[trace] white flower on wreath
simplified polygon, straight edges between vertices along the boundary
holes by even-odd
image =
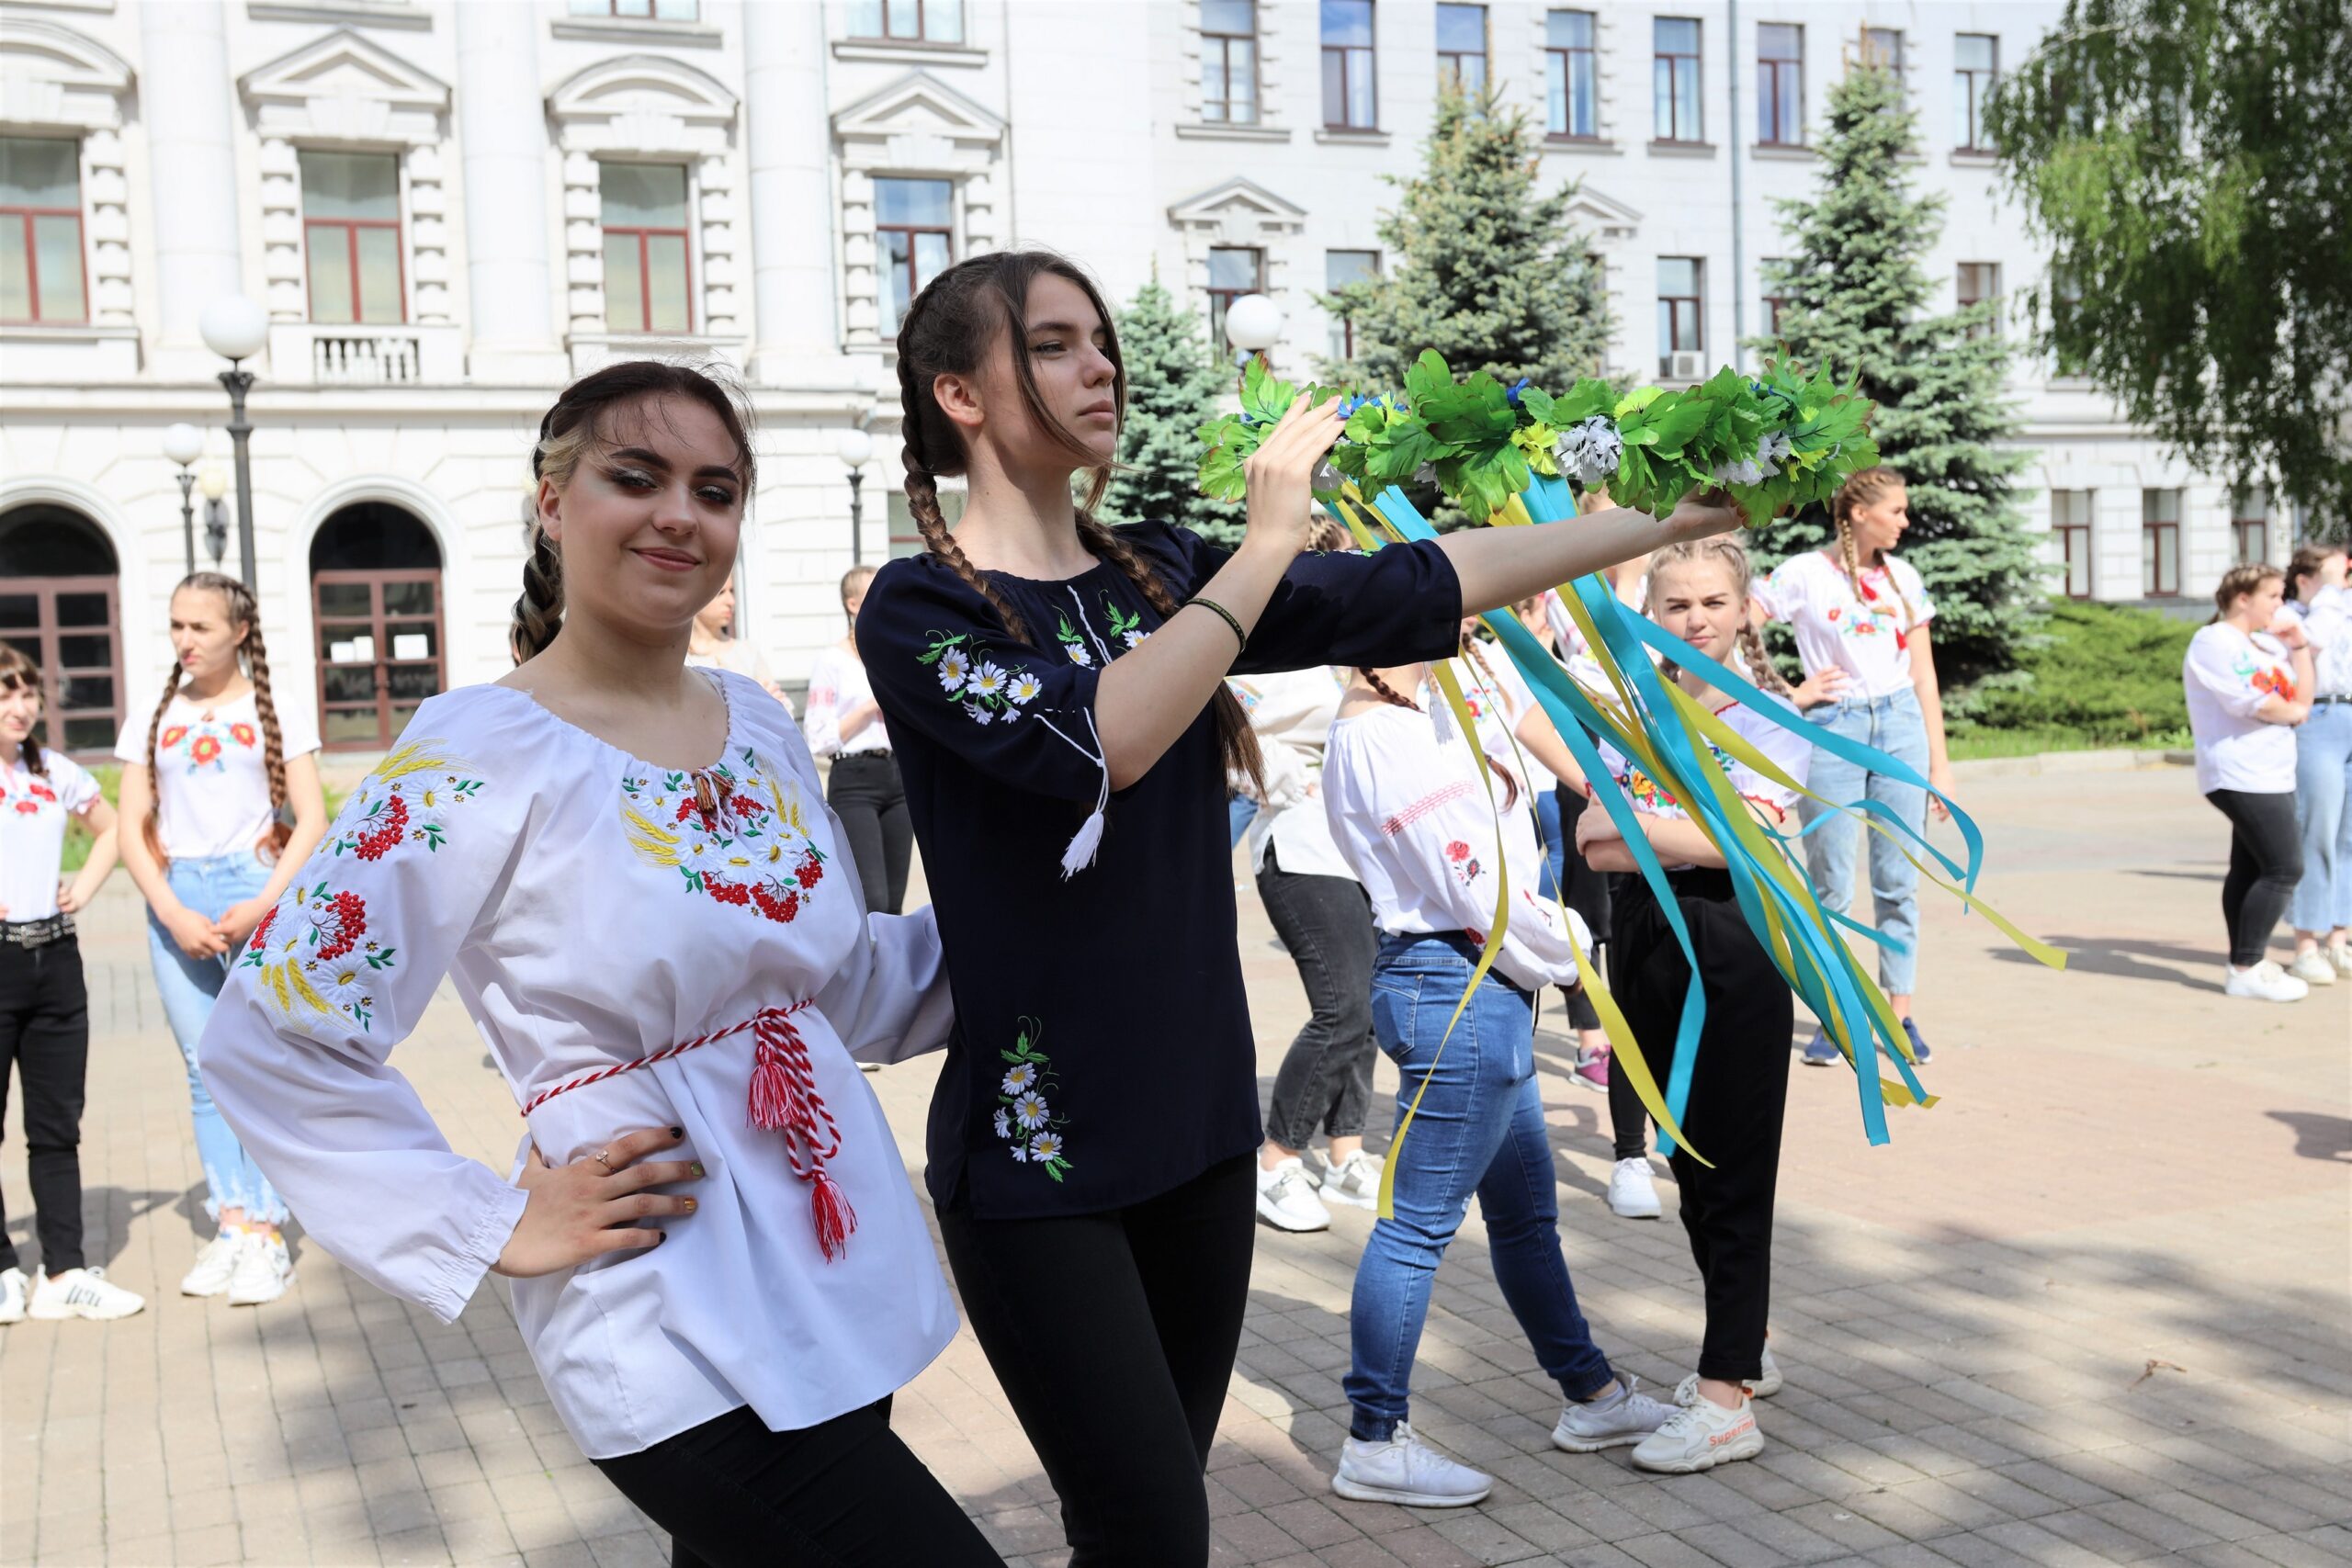
[[[1002,1092],[1010,1095],[1021,1093],[1037,1082],[1038,1073],[1034,1063],[1018,1063],[1004,1074],[1001,1086]]]
[[[970,669],[969,656],[961,649],[950,648],[942,656],[939,662],[938,674],[944,689],[951,693],[958,691],[964,686]]]
[[[1013,1119],[1023,1132],[1034,1132],[1045,1126],[1049,1118],[1049,1109],[1046,1102],[1038,1092],[1031,1090],[1020,1094],[1014,1100],[1012,1110]]]
[[[1736,462],[1720,463],[1712,469],[1710,477],[1720,483],[1751,486],[1760,484],[1766,476],[1765,471],[1758,460],[1752,458]]]
[[[993,1114],[993,1126],[996,1135],[1001,1139],[1009,1139],[1012,1135],[1009,1114],[1004,1109],[1000,1108]]]
[[[1033,671],[1022,670],[1012,675],[1007,688],[1007,694],[1012,703],[1024,705],[1042,693],[1042,682]]]
[[[1623,439],[1612,417],[1596,414],[1564,431],[1555,445],[1555,460],[1562,473],[1574,479],[1580,488],[1591,488],[1616,475],[1623,454]]]
[[[1778,463],[1792,455],[1792,440],[1785,431],[1775,431],[1765,434],[1760,442],[1757,460],[1768,477],[1776,476],[1779,471]]]
[[[1050,1132],[1040,1132],[1032,1139],[1029,1146],[1033,1160],[1046,1163],[1064,1156],[1064,1140],[1060,1134]]]
[[[1001,666],[992,661],[983,661],[971,673],[968,689],[971,694],[983,699],[1002,697],[1009,677],[1008,672]]]

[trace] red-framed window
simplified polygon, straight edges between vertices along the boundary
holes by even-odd
[[[1326,289],[1336,290],[1346,286],[1376,280],[1379,275],[1380,252],[1373,250],[1331,250],[1326,252]],[[1336,359],[1352,359],[1355,350],[1352,318],[1334,315],[1330,322],[1330,355]]]
[[[2064,574],[2064,592],[2072,598],[2087,599],[2093,595],[2093,492],[2086,491],[2052,491],[2052,530],[2057,541]]]
[[[1370,130],[1377,126],[1374,8],[1373,0],[1321,0],[1320,10],[1323,118],[1327,129]]]
[[[1473,96],[1485,88],[1487,79],[1487,8],[1485,5],[1442,3],[1436,6],[1436,35],[1439,82],[1442,87],[1450,84]]]
[[[1200,20],[1203,66],[1202,118],[1208,123],[1256,124],[1260,118],[1258,63],[1258,27],[1255,0],[1201,0]]]
[[[1759,23],[1758,28],[1758,143],[1772,146],[1801,146],[1805,141],[1803,81],[1803,26],[1794,24]]]
[[[877,240],[882,273],[886,334],[893,335],[914,298],[929,281],[954,262],[952,181],[878,177],[873,181]]]
[[[1703,347],[1702,309],[1703,299],[1703,261],[1696,257],[1660,257],[1657,262],[1657,347],[1660,376],[1671,375],[1671,355],[1677,351],[1701,351]]]
[[[1767,292],[1760,298],[1767,336],[1777,339],[1781,335],[1782,318],[1788,303],[1787,296],[1778,292]],[[1781,270],[1787,265],[1785,259],[1767,257],[1759,262],[1759,272],[1767,289],[1776,290],[1788,287]]]
[[[963,44],[966,40],[962,0],[851,0],[848,33],[854,39],[894,41]]]
[[[1546,135],[1566,140],[1598,140],[1598,85],[1595,14],[1589,11],[1555,9],[1546,15]]]
[[[394,155],[303,150],[299,156],[302,189],[310,321],[324,324],[396,324],[405,321],[405,280],[401,228],[398,161]]]
[[[617,333],[684,333],[693,331],[689,205],[686,171],[683,165],[605,162],[600,172],[607,331]]]
[[[1965,151],[1985,151],[1985,118],[1988,102],[1998,78],[1998,39],[1993,35],[1962,33],[1955,36],[1954,110],[1954,149]]]
[[[1208,256],[1211,341],[1221,354],[1228,351],[1224,331],[1227,313],[1235,300],[1250,294],[1264,292],[1264,251],[1255,248],[1234,247],[1213,247]]]
[[[2142,536],[2143,594],[2151,597],[2169,597],[2180,594],[2180,491],[2177,489],[2143,491],[2143,516]]]
[[[88,321],[78,141],[65,139],[0,137],[0,320],[14,324],[68,324]]]
[[[2261,486],[2233,492],[2232,524],[2234,564],[2266,564],[2268,558],[2270,525],[2267,491]]]
[[[1659,141],[1698,143],[1704,141],[1702,98],[1702,23],[1696,18],[1663,17],[1654,18],[1654,138]]]

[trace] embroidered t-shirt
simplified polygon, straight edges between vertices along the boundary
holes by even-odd
[[[1932,619],[1936,612],[1918,572],[1906,562],[1889,556],[1884,565],[1861,568],[1858,581],[1849,581],[1840,563],[1816,549],[1791,558],[1757,586],[1757,596],[1772,618],[1792,626],[1804,671],[1808,676],[1834,664],[1854,679],[1842,696],[1878,697],[1913,686],[1911,634]]]
[[[2192,638],[2184,660],[2185,696],[2194,740],[2198,787],[2202,794],[2225,789],[2255,793],[2285,793],[2296,788],[2298,746],[2294,726],[2265,722],[2255,716],[2271,697],[2297,698],[2290,658],[2283,643],[2267,632],[2250,635],[2227,623],[2216,622],[2200,628]]]
[[[1108,561],[1063,581],[989,573],[991,585],[1024,620],[1031,641],[1016,640],[987,601],[943,561],[927,554],[888,562],[870,583],[856,634],[899,761],[947,959],[957,1024],[930,1111],[928,1187],[941,1206],[967,1203],[980,1217],[1019,1217],[1116,1209],[1165,1192],[1261,1143],[1254,1044],[1239,962],[1225,773],[1213,716],[1207,706],[1140,780],[1112,795],[1092,862],[1065,879],[1061,863],[1108,784],[1094,718],[1101,670],[1150,636],[1160,618],[1122,570]],[[1460,583],[1438,546],[1428,543],[1299,557],[1278,587],[1233,672],[1410,663],[1447,654],[1459,627]],[[1227,555],[1183,528],[1148,522],[1121,529],[1180,603],[1218,571]]]
[[[1734,703],[1714,710],[1726,728],[1745,739],[1800,786],[1807,781],[1813,742],[1799,729],[1793,732],[1751,706]],[[1689,812],[1669,788],[1661,785],[1616,748],[1603,741],[1599,750],[1611,777],[1637,813],[1669,818],[1688,818]],[[1798,795],[1724,752],[1711,741],[1707,745],[1713,762],[1724,771],[1734,789],[1742,797],[1767,807],[1784,818],[1792,812]],[[1795,719],[1797,710],[1780,697],[1766,697],[1783,719]],[[1679,865],[1661,860],[1667,869],[1679,869]]]
[[[157,803],[158,829],[164,853],[174,860],[194,860],[231,854],[254,854],[275,818],[266,773],[263,727],[253,691],[242,696],[202,705],[175,694],[155,728],[153,784]],[[278,711],[282,757],[287,761],[319,750],[319,738],[308,720],[281,707]],[[119,737],[116,757],[126,763],[148,763],[148,717],[129,717]]]
[[[858,656],[838,647],[828,647],[818,653],[808,679],[803,729],[812,750],[821,758],[889,750],[890,742],[878,713],[845,740],[840,728],[843,715],[873,696],[872,688]]]
[[[21,758],[0,765],[0,919],[13,923],[44,919],[57,913],[56,895],[68,817],[85,814],[101,796],[98,784],[87,772],[62,755],[42,749],[43,773],[35,774]]]

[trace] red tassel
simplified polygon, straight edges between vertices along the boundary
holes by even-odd
[[[845,1250],[847,1236],[856,1230],[856,1216],[838,1183],[822,1166],[819,1166],[810,1178],[812,1215],[820,1248],[828,1261],[836,1260]]]
[[[791,1084],[782,1051],[762,1037],[755,1049],[755,1062],[749,1087],[749,1115],[752,1125],[767,1130],[782,1130],[790,1124]]]

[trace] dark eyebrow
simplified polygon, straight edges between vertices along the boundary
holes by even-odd
[[[642,447],[624,446],[613,450],[611,456],[617,458],[629,458],[668,472],[672,465],[658,453]],[[741,483],[741,475],[731,468],[720,465],[704,465],[695,470],[695,478],[719,477]]]
[[[1031,322],[1028,330],[1032,335],[1048,333],[1057,333],[1075,335],[1080,331],[1075,324],[1061,321]],[[1103,330],[1099,324],[1092,330],[1099,333]]]

